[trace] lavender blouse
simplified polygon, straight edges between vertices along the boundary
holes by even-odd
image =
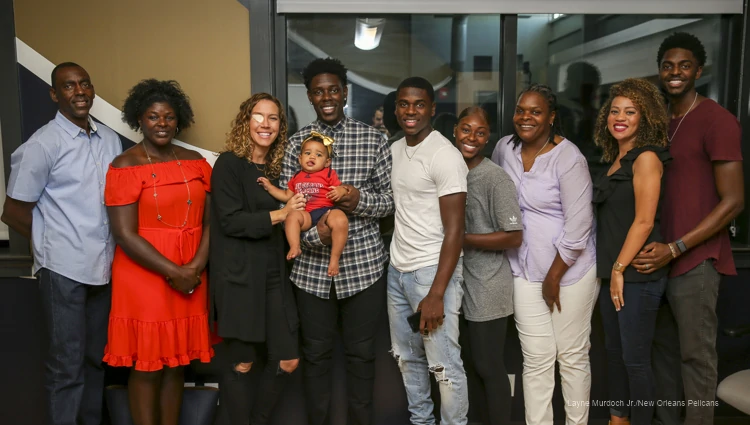
[[[524,233],[522,245],[518,249],[506,250],[514,276],[523,278],[531,282],[542,282],[558,252],[569,268],[560,282],[561,286],[571,285],[580,280],[596,264],[595,228],[592,200],[592,183],[585,157],[573,143],[565,139],[549,152],[539,155],[529,172],[524,172],[519,145],[517,149],[510,143],[511,135],[499,139],[492,156],[492,161],[501,166],[511,177],[516,185]]]

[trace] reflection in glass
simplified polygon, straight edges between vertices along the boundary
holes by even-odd
[[[452,137],[452,127],[459,112],[468,106],[483,105],[493,119],[491,132],[497,132],[497,103],[500,80],[500,15],[423,15],[358,16],[348,15],[290,15],[287,20],[287,36],[288,108],[295,111],[298,126],[302,127],[315,119],[315,113],[309,103],[301,75],[302,69],[314,58],[336,57],[348,68],[349,94],[345,111],[348,116],[371,125],[379,123],[377,111],[383,107],[384,137],[393,139],[400,129],[393,127],[394,95],[386,100],[402,80],[410,76],[420,76],[429,80],[435,87],[437,108],[434,122],[446,136]]]
[[[644,78],[658,85],[657,49],[665,37],[678,30],[694,34],[702,40],[709,55],[701,78],[696,82],[699,94],[718,100],[720,90],[718,78],[714,77],[720,51],[720,16],[711,16],[581,15],[536,14],[532,15],[519,15],[518,25],[517,66],[517,94],[530,83],[548,84],[557,93],[563,130],[566,137],[576,144],[589,161],[589,166],[593,177],[607,168],[600,162],[601,153],[593,142],[593,130],[597,112],[610,87],[627,78]]]
[[[377,47],[380,42],[385,24],[385,19],[379,18],[358,18],[356,22],[355,36],[354,43],[356,47],[362,50],[371,50]]]

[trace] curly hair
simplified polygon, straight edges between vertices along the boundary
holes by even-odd
[[[130,90],[123,106],[122,117],[123,121],[132,129],[137,131],[140,127],[139,120],[148,108],[155,103],[167,103],[173,108],[177,117],[178,135],[180,131],[190,127],[194,120],[194,114],[187,95],[183,91],[178,82],[173,80],[163,81],[152,79],[147,79],[141,81],[132,88]]]
[[[231,152],[241,158],[245,158],[248,162],[252,161],[252,155],[255,144],[250,134],[250,127],[252,112],[255,107],[260,101],[267,100],[272,102],[277,106],[279,113],[279,131],[275,141],[271,145],[266,155],[266,164],[265,171],[266,177],[273,179],[278,178],[280,174],[287,141],[288,122],[284,109],[278,99],[267,93],[256,93],[242,103],[239,108],[239,112],[233,121],[224,146],[224,152]]]
[[[669,126],[669,122],[662,94],[655,85],[643,79],[630,78],[623,81],[611,87],[609,91],[609,97],[600,110],[596,122],[594,136],[595,144],[603,149],[602,162],[611,163],[616,159],[619,153],[618,141],[613,137],[608,127],[608,119],[613,100],[617,97],[626,97],[633,103],[640,114],[640,121],[636,130],[634,147],[652,146],[665,147],[668,143],[667,131]]]
[[[347,76],[347,68],[337,59],[328,57],[324,59],[320,58],[314,60],[307,65],[302,72],[303,79],[305,87],[309,90],[313,78],[321,74],[332,74],[337,76],[343,87],[346,87],[348,83]]]
[[[537,93],[546,99],[549,111],[550,114],[555,113],[555,117],[553,120],[550,137],[550,142],[555,145],[554,136],[557,135],[564,137],[560,118],[560,114],[558,114],[557,97],[556,95],[549,86],[542,84],[532,84],[531,86],[521,92],[517,98],[517,103],[526,93]],[[513,134],[508,143],[512,143],[515,149],[521,143],[521,139],[516,130],[514,124],[513,129]]]
[[[684,49],[690,51],[695,57],[698,62],[698,66],[704,66],[707,59],[706,51],[704,46],[698,38],[692,34],[684,32],[676,32],[664,39],[659,48],[657,55],[657,64],[661,65],[661,62],[666,52],[671,49],[678,48]]]

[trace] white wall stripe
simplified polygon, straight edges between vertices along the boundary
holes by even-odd
[[[129,128],[121,119],[121,110],[108,102],[100,96],[96,96],[90,114],[115,131],[131,140],[138,142],[142,139],[139,133]],[[49,85],[51,86],[50,75],[55,65],[18,38],[16,38],[17,59],[20,64]],[[197,147],[178,140],[174,139],[175,144],[197,151],[213,166],[216,156],[214,152]],[[95,81],[95,76],[91,77]]]

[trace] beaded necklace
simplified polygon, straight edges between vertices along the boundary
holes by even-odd
[[[183,177],[183,181],[186,185],[188,197],[187,204],[187,209],[185,219],[181,225],[175,225],[165,222],[159,212],[158,198],[156,190],[156,174],[152,160],[145,146],[145,143],[142,143],[143,149],[146,155],[150,165],[152,173],[153,185],[153,195],[155,203],[157,216],[157,220],[168,226],[176,228],[181,228],[186,226],[192,201],[191,198],[191,194],[188,182],[181,166],[181,162],[177,157],[172,147],[171,150]]]

